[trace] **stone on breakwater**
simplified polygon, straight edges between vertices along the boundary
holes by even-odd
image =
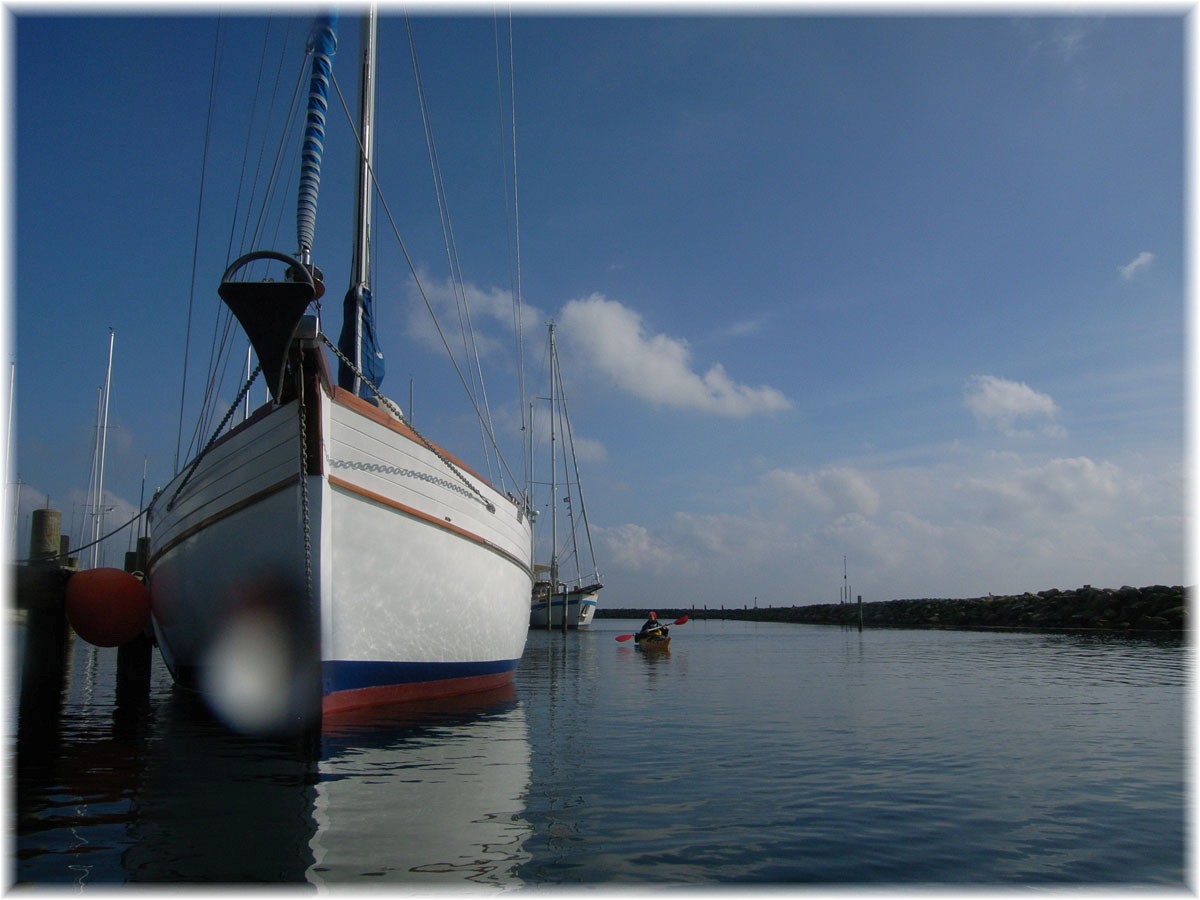
[[[1090,629],[1130,631],[1182,631],[1188,627],[1187,599],[1184,587],[1156,585],[1141,588],[1099,589],[1089,585],[1073,590],[1050,589],[1034,593],[964,599],[906,599],[864,603],[862,607],[863,626],[880,627],[995,628],[1061,630]],[[730,619],[858,626],[859,608],[857,603],[800,606],[728,609],[658,609],[660,618],[677,617],[685,613],[694,618]],[[641,618],[645,609],[610,609],[602,607],[596,612],[599,617]]]

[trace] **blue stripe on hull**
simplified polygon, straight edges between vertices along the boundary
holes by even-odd
[[[425,662],[326,661],[322,663],[323,689],[326,695],[346,691],[377,687],[426,683],[501,674],[515,671],[518,660],[496,660],[494,661],[437,663]]]

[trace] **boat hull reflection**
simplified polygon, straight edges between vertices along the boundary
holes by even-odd
[[[479,885],[514,886],[521,883],[516,871],[530,858],[523,848],[533,829],[523,818],[531,777],[531,750],[525,716],[512,685],[493,692],[433,702],[361,709],[326,716],[322,729],[319,775],[313,814],[317,828],[309,844],[314,858],[306,879],[316,885],[371,882],[398,882],[445,887]]]

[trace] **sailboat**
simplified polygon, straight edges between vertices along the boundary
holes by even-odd
[[[548,345],[550,372],[550,482],[551,516],[549,564],[535,566],[535,582],[531,596],[529,628],[578,629],[590,626],[596,610],[601,583],[584,502],[572,429],[570,424],[555,337],[554,323],[550,323]],[[563,464],[565,470],[574,474],[574,481],[567,477],[565,502],[570,523],[570,558],[574,563],[574,579],[569,582],[564,580],[558,548],[558,495],[556,446],[560,427],[563,435]],[[589,581],[584,574],[578,530],[582,526],[591,564]]]
[[[324,289],[321,270],[313,263],[313,233],[337,19],[319,19],[308,41],[312,59],[298,208],[297,251],[255,250],[236,259],[225,271],[217,292],[245,330],[267,383],[269,398],[244,421],[214,437],[155,497],[148,512],[151,536],[147,575],[156,643],[176,683],[202,691],[234,725],[267,730],[312,721],[325,712],[489,690],[511,683],[525,643],[532,576],[532,532],[527,500],[503,491],[414,426],[379,389],[382,356],[376,349],[369,261],[377,14],[373,7],[363,18],[354,258],[339,341],[329,340],[313,310]]]

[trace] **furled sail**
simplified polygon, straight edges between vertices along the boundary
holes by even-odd
[[[353,287],[348,291],[343,304],[343,327],[339,337],[338,347],[347,359],[357,359],[362,379],[380,388],[385,372],[384,356],[376,341],[374,322],[373,298],[369,287],[361,284]],[[373,398],[373,392],[364,384],[358,383],[354,370],[339,360],[338,381],[342,388],[353,391],[357,388],[358,395],[369,400]]]
[[[315,231],[317,199],[319,187],[329,89],[332,77],[332,57],[336,49],[337,16],[332,14],[317,19],[309,35],[308,48],[312,55],[310,86],[302,152],[301,174],[297,208],[297,232],[300,262],[306,265],[311,264],[311,252]]]

